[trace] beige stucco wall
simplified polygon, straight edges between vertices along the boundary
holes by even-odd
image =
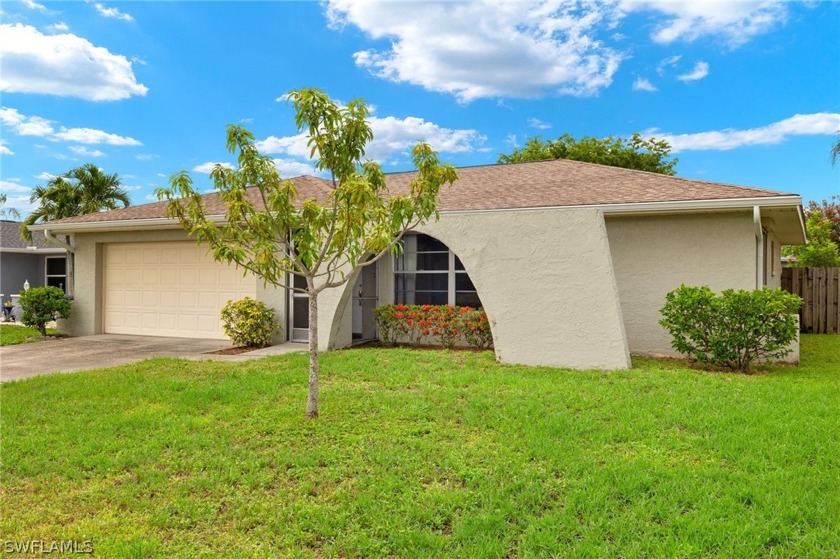
[[[660,319],[659,310],[664,303],[666,293],[684,284],[695,286],[707,285],[717,293],[726,288],[754,289],[756,274],[756,244],[752,212],[734,212],[730,213],[624,217],[607,217],[606,222],[613,262],[617,279],[625,328],[631,353],[677,355],[672,349],[670,335],[657,323]]]
[[[776,289],[781,287],[781,245],[775,232],[775,222],[771,219],[762,219],[762,225],[767,234],[767,241],[764,247],[765,271],[765,285],[770,288]]]
[[[98,334],[104,333],[102,297],[103,263],[103,247],[105,243],[143,242],[191,241],[181,229],[170,230],[118,232],[87,233],[75,235],[75,289],[72,315],[69,319],[60,321],[59,328],[64,333],[76,336]],[[285,290],[277,289],[272,286],[264,287],[261,280],[255,279],[257,298],[274,310],[283,330],[275,335],[274,343],[280,343],[285,339],[286,323],[286,313]]]
[[[603,215],[598,209],[554,209],[505,212],[444,213],[438,221],[418,228],[417,232],[429,234],[443,242],[460,258],[477,289],[492,326],[496,356],[501,362],[579,368],[621,369],[629,367],[630,363]],[[319,300],[323,318],[319,323],[322,349],[349,344],[351,323],[350,289],[327,290]],[[381,302],[390,302],[391,285],[384,279],[387,261],[379,275]],[[323,338],[324,331],[330,331],[330,340]]]

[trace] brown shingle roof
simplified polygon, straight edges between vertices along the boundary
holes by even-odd
[[[546,161],[466,167],[458,170],[459,178],[453,186],[442,191],[437,204],[440,211],[484,210],[677,201],[690,201],[785,196],[790,194],[777,191],[673,177],[654,173],[559,159]],[[77,223],[160,218],[165,217],[165,201],[59,220],[52,223]],[[330,191],[330,182],[316,177],[303,176],[293,178],[299,193],[299,199],[312,198],[323,201]],[[386,178],[389,189],[394,194],[407,193],[414,172],[388,174]],[[204,196],[208,215],[223,215],[225,208],[217,194],[211,193]],[[257,189],[249,189],[249,196],[257,202],[258,193]]]

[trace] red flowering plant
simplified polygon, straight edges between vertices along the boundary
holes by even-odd
[[[385,305],[376,308],[374,312],[376,324],[378,329],[380,340],[384,345],[391,346],[397,343],[401,337],[406,335],[409,326],[406,322],[405,317],[406,313],[409,309],[407,305]]]
[[[410,345],[416,345],[424,337],[433,337],[442,347],[453,348],[462,338],[469,346],[485,350],[492,345],[492,336],[488,319],[483,309],[476,309],[469,307],[455,307],[447,305],[385,305],[377,308],[375,313],[381,341],[386,345],[392,345],[401,341]]]
[[[486,349],[493,345],[493,340],[489,322],[483,309],[472,309],[468,307],[461,307],[460,320],[465,340],[470,346],[480,349]]]
[[[441,346],[450,349],[454,347],[461,335],[461,331],[459,321],[459,314],[453,306],[447,305],[434,306],[431,312],[431,329],[432,335],[436,336]]]

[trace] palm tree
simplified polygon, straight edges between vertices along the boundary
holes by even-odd
[[[82,215],[99,211],[116,209],[120,202],[124,208],[130,205],[130,199],[127,191],[121,188],[121,183],[117,174],[106,174],[94,164],[89,163],[73,169],[66,176],[76,181],[77,186],[81,189],[80,210]]]
[[[31,241],[31,234],[27,228],[35,223],[52,221],[69,217],[74,217],[117,208],[120,202],[124,208],[130,205],[129,193],[122,188],[117,174],[107,174],[95,165],[89,163],[73,169],[64,175],[51,179],[45,187],[39,185],[33,189],[30,201],[39,205],[24,221],[21,228],[22,237]]]
[[[832,167],[837,161],[840,157],[840,136],[838,136],[831,150],[831,155]]]
[[[27,227],[40,222],[47,222],[65,218],[79,216],[106,210],[116,209],[120,203],[125,207],[130,205],[129,193],[121,187],[121,183],[117,174],[106,174],[94,164],[89,163],[72,169],[63,176],[55,177],[48,182],[46,187],[38,186],[33,189],[30,201],[40,205],[24,221],[21,226],[21,237],[31,242],[32,235]],[[68,246],[67,271],[67,293],[73,293],[73,256],[70,236],[66,235],[64,243]]]

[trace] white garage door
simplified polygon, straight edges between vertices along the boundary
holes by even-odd
[[[201,338],[225,338],[219,316],[220,311],[229,299],[255,298],[256,282],[252,275],[243,276],[242,272],[233,266],[216,262],[204,247],[199,247],[195,242],[109,243],[104,248],[104,328],[106,333]]]

